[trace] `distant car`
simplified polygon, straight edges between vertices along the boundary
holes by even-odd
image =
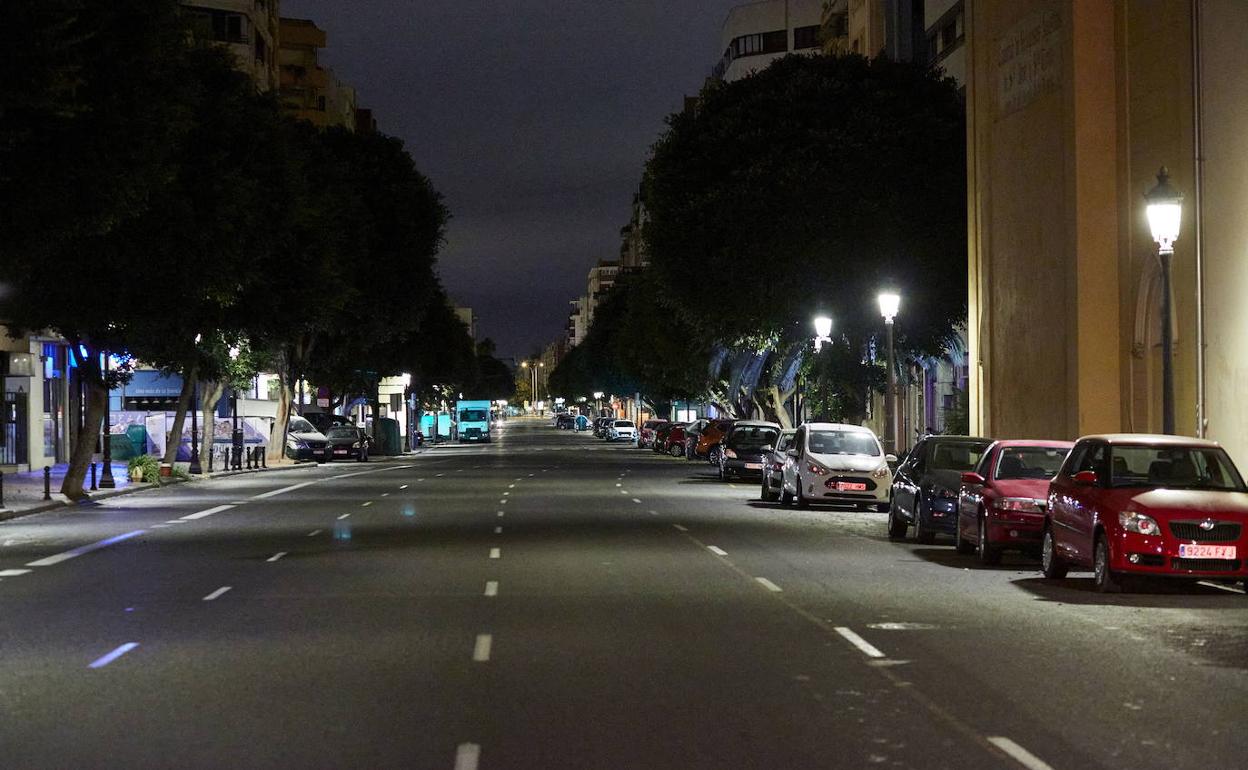
[[[798,428],[787,454],[790,461],[783,470],[781,500],[785,504],[795,501],[800,509],[814,502],[853,505],[861,509],[887,510],[892,474],[888,463],[896,458],[885,454],[876,435],[870,429],[860,426],[835,423],[807,423]]]
[[[644,421],[638,434],[638,447],[645,448],[649,448],[653,446],[656,433],[660,428],[670,425],[670,421],[664,420],[653,419]]]
[[[287,436],[285,453],[288,458],[298,460],[323,460],[328,440],[325,435],[320,432],[307,420],[297,415],[291,415],[287,427]]]
[[[575,427],[576,418],[568,413],[561,413],[556,417],[555,426],[559,429],[574,429]]]
[[[716,419],[709,422],[698,435],[698,439],[692,450],[694,457],[701,458],[706,458],[709,463],[717,466],[719,462],[719,446],[723,439],[732,428],[735,420],[725,419]]]
[[[766,459],[770,452],[769,447],[773,447],[778,439],[781,429],[779,424],[761,421],[737,421],[720,444],[718,471],[720,479],[763,476]]]
[[[977,437],[936,435],[923,438],[898,467],[892,487],[891,503],[889,507],[888,534],[891,539],[903,539],[910,525],[914,525],[916,542],[926,544],[933,543],[937,533],[953,535],[956,528],[959,492],[962,484],[962,473],[975,470],[983,453],[993,441]]]
[[[355,460],[361,462],[368,462],[369,452],[372,445],[372,439],[360,427],[340,425],[330,428],[326,435],[327,441],[326,460]]]
[[[605,438],[608,426],[614,421],[614,417],[602,416],[604,417],[598,417],[594,422],[593,435],[600,438]]]
[[[318,412],[309,412],[304,413],[303,418],[313,425],[318,432],[325,434],[333,427],[341,425],[353,425],[351,418],[344,416],[322,411]]]
[[[1039,553],[1045,518],[1045,509],[1050,480],[1057,474],[1073,443],[1064,441],[1012,441],[996,441],[983,454],[975,470],[962,473],[955,538],[958,552],[966,554],[975,553],[983,564],[999,564],[1002,552],[1010,550]]]
[[[683,457],[685,452],[685,441],[687,425],[683,424],[674,424],[665,433],[661,451],[674,457]]]
[[[781,431],[770,451],[764,453],[764,465],[760,496],[763,501],[774,502],[780,498],[784,470],[786,464],[789,460],[787,451],[792,444],[796,431],[791,429]]]
[[[1248,581],[1248,487],[1226,451],[1216,442],[1186,437],[1121,434],[1084,437],[1077,442],[1050,485],[1042,545],[1042,570],[1048,579],[1062,579],[1070,568],[1092,568],[1095,587],[1102,592],[1120,591],[1127,576],[1140,575],[1204,579],[1234,579]]]
[[[635,440],[636,434],[636,429],[634,423],[629,420],[617,419],[608,427],[606,437],[608,441],[626,440],[631,441]]]
[[[692,460],[696,458],[695,449],[702,432],[711,422],[709,418],[701,418],[686,424],[684,439],[684,454],[687,459]]]
[[[666,448],[669,435],[675,429],[680,426],[676,423],[666,423],[656,428],[653,440],[650,447],[655,453],[666,453]]]

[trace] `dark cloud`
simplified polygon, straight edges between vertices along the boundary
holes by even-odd
[[[440,269],[448,289],[459,302],[472,305],[480,317],[480,333],[495,338],[501,353],[523,355],[562,333],[569,300],[583,293],[586,274],[597,259],[618,256],[619,236],[649,148],[662,130],[664,116],[680,108],[683,96],[697,92],[719,53],[719,28],[733,0],[558,1],[402,0],[282,0],[282,15],[313,19],[329,36],[322,62],[357,89],[360,104],[373,109],[381,131],[403,138],[419,166],[445,195],[453,216]]]

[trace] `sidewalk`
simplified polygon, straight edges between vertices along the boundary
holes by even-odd
[[[16,473],[4,473],[3,478],[3,499],[0,505],[0,521],[74,504],[60,490],[68,465],[63,463],[51,467],[50,482],[51,500],[44,499],[44,475],[42,469],[36,471]],[[93,501],[147,489],[157,489],[159,485],[147,483],[134,483],[129,480],[127,463],[112,463],[112,473],[115,484],[115,489],[90,490],[91,477],[89,469],[83,487]],[[192,478],[197,481],[243,474],[317,467],[315,463],[273,464],[267,468],[247,469],[236,471],[218,471],[211,474],[206,473]],[[182,482],[178,478],[165,478],[165,486]],[[102,464],[97,463],[97,478],[102,475]]]

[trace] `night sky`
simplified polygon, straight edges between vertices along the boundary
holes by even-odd
[[[403,139],[419,167],[443,194],[453,217],[439,265],[445,286],[458,303],[473,306],[479,317],[479,336],[494,338],[501,356],[526,356],[563,332],[570,300],[584,293],[587,272],[598,259],[618,259],[620,227],[627,223],[648,150],[663,128],[663,117],[679,109],[684,96],[695,94],[720,55],[720,27],[728,10],[742,0],[494,0],[373,0],[347,3],[340,0],[281,0],[282,16],[313,19],[328,35],[321,63],[357,89],[359,105],[373,109],[380,130]]]

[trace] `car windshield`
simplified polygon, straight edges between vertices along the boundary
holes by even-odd
[[[985,442],[947,442],[943,441],[935,444],[932,450],[929,467],[934,470],[971,471],[976,467],[983,452],[989,445]]]
[[[634,424],[630,421],[626,420],[618,420],[614,423],[616,428],[633,428]]]
[[[306,433],[317,432],[315,427],[304,418],[291,416],[288,426],[288,431],[294,433]]]
[[[879,445],[872,434],[864,431],[814,430],[809,433],[809,451],[817,454],[840,455],[856,455],[879,456],[881,452]]]
[[[738,426],[729,436],[728,445],[733,448],[761,449],[762,446],[774,445],[779,434],[779,429],[767,426]]]
[[[356,431],[354,428],[346,427],[336,427],[329,430],[327,434],[327,438],[356,438]]]
[[[486,411],[481,409],[468,409],[460,412],[460,419],[464,421],[484,421],[488,419]]]
[[[1039,447],[1007,447],[1002,449],[998,458],[995,479],[1001,480],[1016,479],[1035,479],[1046,480],[1054,477],[1063,463],[1068,452],[1067,448]]]
[[[1218,490],[1223,491],[1245,491],[1244,481],[1223,449],[1209,447],[1140,446],[1112,446],[1111,451],[1111,487],[1138,487]]]

